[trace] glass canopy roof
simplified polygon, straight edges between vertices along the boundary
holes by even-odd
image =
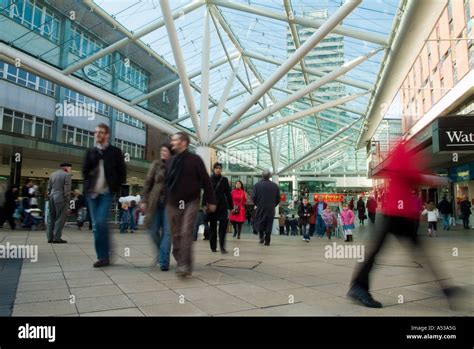
[[[257,168],[287,169],[340,175],[345,174],[362,174],[366,172],[365,150],[355,151],[355,144],[363,126],[363,116],[367,113],[377,80],[380,75],[393,32],[397,27],[405,0],[365,0],[343,17],[336,27],[279,79],[239,117],[231,123],[232,115],[291,57],[345,6],[342,0],[215,0],[201,1],[199,6],[189,12],[184,9],[199,1],[179,0],[162,1],[158,0],[90,0],[83,3],[100,7],[132,35],[163,20],[162,3],[168,3],[171,13],[178,11],[174,24],[185,70],[190,82],[190,90],[198,119],[201,114],[201,91],[208,82],[208,98],[204,108],[208,107],[208,125],[210,126],[221,99],[225,102],[222,114],[215,126],[218,131],[223,124],[219,138],[204,143],[242,153],[257,160]],[[166,21],[158,28],[139,38],[137,42],[144,44],[163,61],[178,71],[180,66],[172,46]],[[314,84],[328,74],[337,72],[349,64],[355,64],[352,68],[305,94],[255,120],[254,116],[264,109],[287,99],[310,84]],[[195,124],[190,116],[189,102],[181,82],[179,102],[179,118],[174,124],[195,132]],[[138,101],[137,105],[146,107],[147,98],[143,97],[154,90],[149,89],[127,99],[128,91],[118,91],[118,95],[126,99]],[[209,60],[210,68],[209,75],[200,73],[204,70],[203,59],[206,28],[209,34]],[[96,53],[121,38],[110,36],[102,48],[98,47]],[[144,50],[143,46],[129,45],[123,48],[126,52]],[[71,68],[85,58],[81,57],[64,68]],[[163,87],[173,80],[167,80],[155,88]],[[264,125],[270,122],[275,126],[267,130]],[[243,129],[234,132],[241,122]],[[312,150],[315,155],[304,158]],[[321,105],[315,112],[307,111]],[[338,132],[348,125],[346,132]],[[333,103],[328,108],[322,108],[328,103]],[[261,132],[250,132],[255,128]]]

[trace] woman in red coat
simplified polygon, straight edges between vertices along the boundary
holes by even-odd
[[[245,221],[246,217],[245,210],[245,205],[247,201],[247,196],[245,192],[243,187],[243,183],[239,180],[235,183],[235,187],[232,191],[231,194],[233,202],[233,208],[230,216],[230,220],[234,228],[234,232],[233,236],[235,239],[236,235],[239,240],[240,237],[242,226]]]

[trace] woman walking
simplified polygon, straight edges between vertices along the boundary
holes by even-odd
[[[240,238],[242,226],[245,221],[246,215],[245,205],[247,201],[247,196],[244,189],[243,184],[239,179],[235,184],[235,188],[232,190],[231,195],[233,203],[233,208],[230,216],[230,220],[234,228],[234,232],[233,236],[235,239],[236,235],[238,240]]]
[[[156,246],[158,254],[157,261],[162,271],[169,271],[171,243],[170,236],[170,228],[167,216],[165,211],[166,203],[166,190],[165,186],[166,168],[166,162],[171,158],[171,149],[169,144],[165,143],[160,146],[160,160],[156,160],[152,163],[146,178],[144,186],[144,190],[142,200],[142,209],[146,212],[144,224],[151,236]]]

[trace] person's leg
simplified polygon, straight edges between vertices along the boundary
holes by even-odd
[[[14,210],[11,210],[9,209],[5,211],[5,218],[8,222],[12,230],[15,230],[16,228],[16,226],[15,221],[13,216],[14,214]]]
[[[243,226],[243,222],[238,222],[237,224],[238,230],[238,234],[237,238],[240,239],[242,227]]]
[[[177,269],[182,267],[182,247],[181,226],[184,210],[180,209],[175,205],[168,203],[166,207],[166,212],[170,228],[172,239],[173,249],[172,253],[177,263],[176,271]]]
[[[192,272],[193,265],[192,246],[192,230],[199,208],[199,200],[192,201],[194,202],[187,203],[183,213],[182,222],[180,226],[181,244],[181,251],[182,267],[181,271],[183,272],[183,276],[190,275]]]
[[[65,203],[57,204],[55,209],[56,211],[56,221],[54,225],[54,235],[53,240],[56,241],[60,241],[62,236],[62,231],[64,227],[66,221],[67,215],[67,202],[63,202]]]
[[[221,252],[225,253],[226,251],[226,236],[228,224],[228,219],[224,219],[219,221],[219,243]]]
[[[233,234],[233,238],[235,238],[237,236],[238,232],[237,222],[232,221],[231,223],[232,223],[234,233]]]
[[[153,215],[150,220],[150,226],[148,232],[156,248],[157,256],[159,256],[159,252],[161,240],[162,237],[160,232],[162,227],[163,221],[163,217],[160,213],[160,209],[157,209],[155,213],[149,213]],[[156,261],[158,261],[158,258],[156,258]]]
[[[49,212],[48,216],[47,233],[47,238],[48,242],[52,241],[54,236],[54,233],[53,233],[57,215],[55,209],[55,207],[53,199],[51,199],[53,198],[49,199]]]
[[[433,234],[435,238],[437,234],[437,222],[433,222]]]
[[[166,270],[169,268],[170,260],[171,241],[170,232],[170,227],[165,209],[163,208],[158,210],[161,217],[162,227],[161,239],[159,247],[159,263],[161,268]]]
[[[267,219],[265,227],[265,245],[268,246],[270,245],[271,239],[272,230],[273,226],[274,214],[270,215],[272,216],[267,217]]]
[[[108,217],[109,210],[112,202],[112,193],[104,193],[106,194],[101,194],[94,198],[89,197],[88,202],[90,210],[91,219],[93,224],[93,231],[95,244],[95,248],[98,260],[108,260],[109,256],[109,240]]]
[[[303,235],[303,240],[309,240],[309,232],[308,228],[306,224],[303,224],[301,227]]]
[[[209,234],[209,238],[210,248],[212,251],[216,251],[217,245],[217,221],[215,218],[211,218],[209,221],[210,229]]]

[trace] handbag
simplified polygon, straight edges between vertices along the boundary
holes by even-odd
[[[233,208],[232,213],[235,214],[239,214],[240,212],[240,206],[238,205],[234,205]]]

